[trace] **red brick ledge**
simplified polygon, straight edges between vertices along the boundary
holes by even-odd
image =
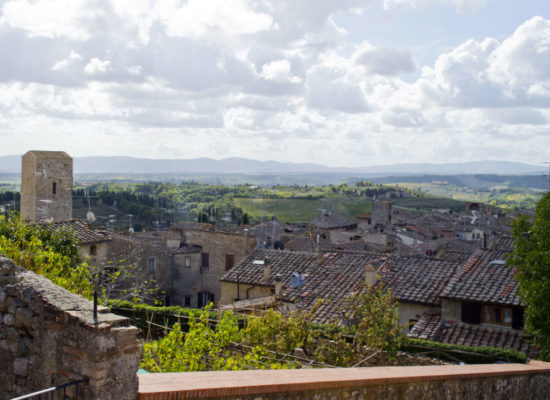
[[[519,375],[550,374],[550,363],[532,361],[528,364],[489,364],[438,366],[394,367],[283,370],[259,370],[216,372],[139,374],[139,388],[140,400],[172,398],[177,392],[177,398],[207,398],[227,396],[257,395],[271,393],[351,387],[447,380],[469,379]]]

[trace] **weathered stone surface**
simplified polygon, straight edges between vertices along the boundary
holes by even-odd
[[[18,358],[14,360],[13,366],[13,370],[16,375],[22,376],[24,377],[28,375],[28,360],[25,358]]]
[[[0,255],[0,270],[9,272],[0,277],[0,365],[4,367],[0,376],[0,400],[16,397],[57,384],[88,377],[88,383],[79,385],[78,397],[85,400],[94,399],[137,399],[137,376],[138,361],[135,352],[137,346],[137,329],[130,326],[127,318],[104,312],[100,314],[97,323],[93,320],[93,304],[89,301],[58,287],[45,278],[15,266]],[[67,391],[67,399],[74,398],[74,389]]]
[[[3,320],[3,324],[7,326],[10,326],[14,324],[15,320],[13,314],[5,314]]]

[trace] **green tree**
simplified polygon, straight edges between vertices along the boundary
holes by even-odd
[[[0,216],[0,253],[13,260],[16,264],[34,272],[44,275],[54,283],[84,297],[91,298],[93,291],[91,279],[92,269],[90,265],[79,258],[77,245],[69,233],[65,232],[54,233],[38,225],[32,225],[20,220],[19,213],[13,213],[8,216]]]
[[[242,214],[242,224],[244,225],[248,225],[249,223],[249,215],[247,213],[243,213],[245,214]]]
[[[541,356],[545,359],[550,359],[550,193],[546,193],[538,202],[536,208],[536,215],[532,221],[524,215],[519,217],[513,222],[514,250],[509,262],[518,269],[518,278],[521,298],[527,304],[525,314],[525,322],[526,330],[534,336],[535,343],[541,348]]]

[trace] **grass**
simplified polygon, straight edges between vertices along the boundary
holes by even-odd
[[[370,212],[372,207],[371,201],[363,198],[351,198],[343,196],[337,196],[328,198],[310,200],[302,199],[269,199],[235,198],[234,200],[235,206],[240,208],[246,213],[254,219],[269,218],[275,215],[280,222],[288,222],[321,220],[321,210],[355,217],[357,214]]]

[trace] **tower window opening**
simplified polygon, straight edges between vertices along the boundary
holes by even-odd
[[[56,193],[56,182],[53,182],[52,185],[52,194],[55,195]]]

